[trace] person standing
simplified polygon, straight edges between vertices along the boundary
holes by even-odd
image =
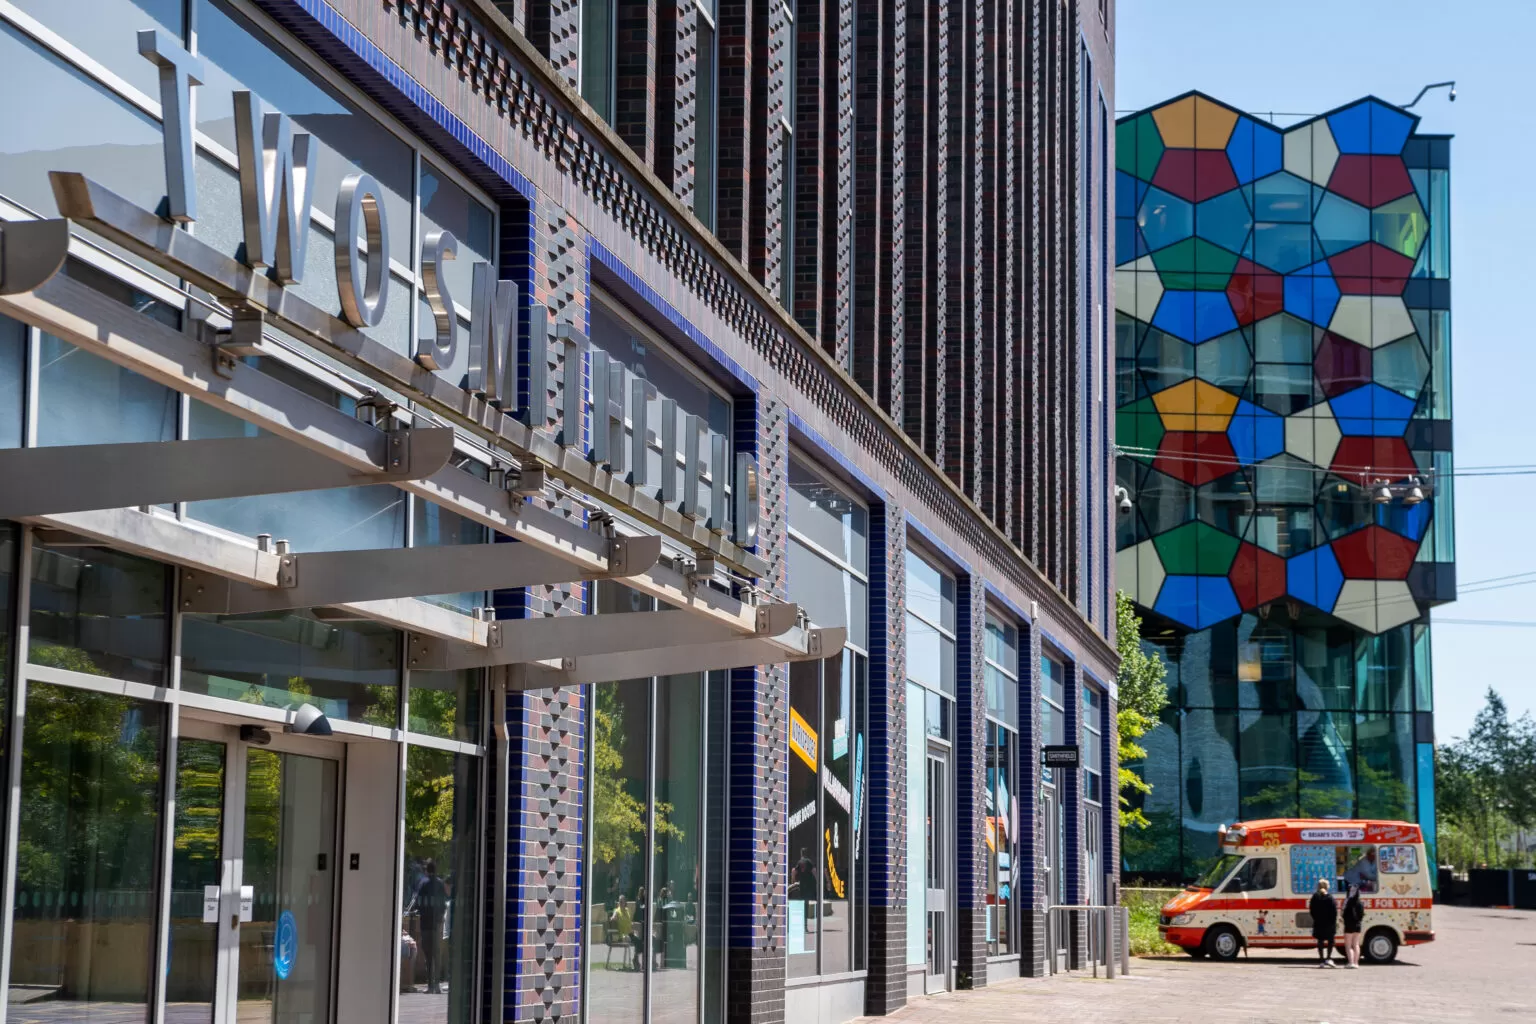
[[[420,947],[427,976],[427,994],[441,994],[440,983],[441,966],[440,957],[443,924],[448,905],[448,889],[438,874],[435,860],[429,858],[425,863],[425,873],[420,882],[413,900],[413,908],[419,916],[420,930]]]
[[[1342,919],[1346,956],[1346,969],[1358,969],[1361,946],[1361,931],[1364,914],[1364,908],[1359,885],[1349,884],[1347,892],[1347,898],[1342,910]]]
[[[1334,968],[1331,955],[1337,929],[1338,909],[1329,891],[1329,882],[1325,879],[1319,879],[1316,891],[1309,901],[1309,910],[1312,920],[1312,934],[1317,943],[1318,967]]]

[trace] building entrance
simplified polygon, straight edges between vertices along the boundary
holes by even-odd
[[[930,992],[949,989],[953,955],[950,939],[950,861],[952,839],[948,748],[930,744],[926,764],[927,824],[927,890],[926,894],[927,954],[926,990]]]
[[[224,1024],[333,1024],[335,1002],[339,794],[344,765],[344,744],[184,719],[177,751],[178,794],[172,858],[169,960],[167,967],[167,1020]],[[430,962],[434,950],[422,950]]]

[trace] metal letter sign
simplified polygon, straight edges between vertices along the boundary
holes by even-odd
[[[316,143],[308,133],[294,132],[289,118],[283,113],[262,113],[260,101],[248,90],[233,92],[237,150],[247,264],[272,268],[275,278],[283,284],[298,283],[305,264],[314,181],[310,165]]]
[[[353,173],[343,179],[336,202],[335,262],[337,286],[344,318],[355,327],[371,327],[381,323],[387,300],[389,284],[388,257],[389,240],[385,210],[379,185],[370,175]],[[365,258],[359,261],[357,249],[357,232],[360,222],[365,231],[368,250]]]
[[[494,265],[479,261],[471,268],[472,294],[466,390],[509,415],[516,411],[530,429],[548,433],[558,411],[561,426],[553,441],[643,493],[630,506],[636,513],[656,498],[681,512],[688,537],[697,521],[745,549],[756,543],[760,502],[759,467],[753,454],[733,451],[730,436],[711,430],[705,417],[688,413],[617,359],[599,349],[572,323],[551,323],[550,309],[524,295],[515,281],[499,279]],[[267,111],[254,93],[242,89],[233,93],[245,264],[281,286],[299,283],[304,269],[320,143],[280,112]],[[390,291],[389,238],[383,189],[371,175],[356,171],[344,177],[335,200],[334,262],[340,311],[328,314],[356,330],[381,324]],[[153,29],[137,33],[138,51],[159,69],[167,197],[157,216],[179,223],[192,223],[197,216],[191,91],[205,79],[204,64],[164,30]],[[416,341],[415,363],[431,372],[446,373],[455,368],[459,319],[442,264],[458,257],[459,243],[450,231],[428,233],[420,253],[422,293],[432,313],[429,336]],[[55,275],[67,254],[69,223],[62,220],[0,223],[0,295],[33,291]],[[249,313],[315,336],[316,324],[292,318],[269,299],[261,310]],[[524,307],[528,309],[527,380],[521,379],[517,340]],[[159,238],[140,254],[161,257],[168,269],[185,268]],[[552,405],[555,365],[564,370],[559,410]],[[592,480],[598,492],[624,504],[628,499]],[[460,421],[460,426],[484,431],[495,425]],[[363,362],[388,376],[393,372],[365,358]],[[514,454],[523,459],[525,446],[513,442]],[[653,423],[652,404],[659,407],[660,423]],[[653,443],[661,448],[657,475]]]
[[[1074,769],[1080,767],[1079,750],[1078,745],[1047,745],[1042,748],[1042,765],[1049,767],[1056,767]]]

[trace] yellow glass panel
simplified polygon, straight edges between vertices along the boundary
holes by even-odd
[[[1200,149],[1225,149],[1231,137],[1238,114],[1203,97],[1194,97],[1195,116],[1194,147]]]
[[[1221,432],[1226,430],[1237,403],[1237,397],[1208,382],[1196,379],[1183,382],[1154,395],[1153,400],[1167,431]]]
[[[1152,113],[1166,148],[1194,148],[1196,133],[1195,97],[1187,97],[1157,109]]]

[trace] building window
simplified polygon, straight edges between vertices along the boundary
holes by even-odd
[[[580,91],[582,96],[605,122],[613,124],[615,101],[616,58],[615,54],[616,12],[613,0],[581,0],[581,18]]]
[[[989,955],[1017,952],[1016,938],[1015,865],[1019,846],[1017,792],[1019,745],[1017,730],[1019,678],[1019,644],[1017,628],[989,615],[986,622],[985,652],[986,730],[985,838],[987,849],[987,917],[986,930]]]
[[[599,683],[590,688],[590,768],[587,813],[587,869],[586,990],[583,1005],[589,1020],[646,1020],[646,1004],[667,1006],[668,1019],[697,1023],[703,1007],[717,1000],[721,950],[711,936],[718,936],[723,815],[706,813],[706,808],[722,800],[725,672]],[[655,600],[616,584],[601,581],[594,590],[598,615],[656,611]]]
[[[715,227],[718,129],[717,117],[718,61],[714,4],[713,0],[701,0],[698,4],[698,32],[696,93],[694,213],[710,231]]]
[[[824,661],[794,663],[790,669],[788,947],[790,976],[841,973],[863,967],[863,921],[857,893],[862,891],[868,624],[868,513],[862,505],[805,464],[790,460],[789,594],[818,625],[842,625],[848,627],[848,646]]]
[[[954,820],[952,766],[957,616],[955,579],[908,548],[906,555],[906,602],[908,778],[908,892],[929,896],[908,900],[908,964],[925,964],[930,975],[946,975],[953,960],[949,898],[953,878]]]
[[[1081,761],[1084,772],[1084,799],[1094,803],[1104,802],[1103,783],[1103,747],[1101,717],[1103,710],[1103,696],[1098,690],[1090,686],[1084,686],[1082,697],[1082,752]]]

